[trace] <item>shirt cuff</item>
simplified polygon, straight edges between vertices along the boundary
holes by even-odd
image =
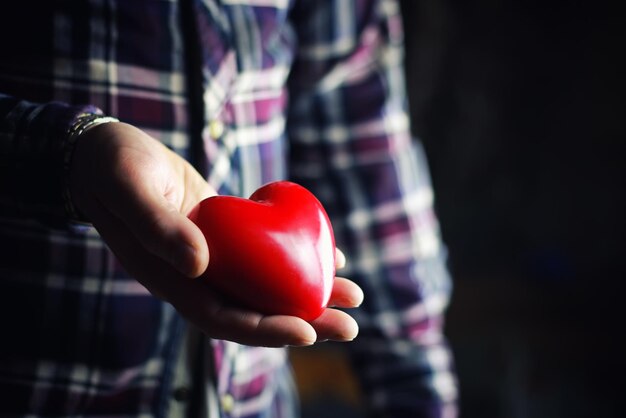
[[[83,114],[94,114],[102,116],[101,110],[93,106],[73,106],[59,102],[40,104],[0,95],[0,164],[0,214],[4,217],[35,220],[49,227],[67,229],[72,223],[71,215],[67,211],[65,199],[66,181],[65,166],[69,162],[67,149],[72,128]]]

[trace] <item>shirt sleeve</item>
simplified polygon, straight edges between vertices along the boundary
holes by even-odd
[[[382,417],[454,417],[456,412],[457,386],[451,354],[443,333],[444,316],[452,288],[438,222],[433,207],[433,195],[426,160],[419,141],[411,137],[406,98],[403,61],[403,31],[399,5],[393,0],[369,1],[298,1],[291,16],[298,40],[295,62],[290,78],[290,112],[288,122],[291,179],[309,188],[323,203],[331,218],[338,246],[347,254],[348,267],[340,273],[358,282],[365,291],[365,301],[359,309],[352,311],[360,326],[360,334],[354,342],[347,344],[371,411]]]
[[[70,127],[79,115],[85,113],[98,113],[99,110],[91,106],[72,106],[58,102],[53,102],[42,104],[22,100],[0,93],[0,217],[39,221],[48,226],[64,228],[68,223],[69,218],[66,211],[64,198],[65,182],[64,170],[65,142]]]

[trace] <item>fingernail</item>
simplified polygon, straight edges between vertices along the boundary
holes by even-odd
[[[352,329],[348,330],[347,330],[341,335],[336,335],[337,339],[334,341],[339,341],[348,342],[352,341],[358,336],[359,330],[358,326],[355,325]]]
[[[355,307],[359,307],[363,303],[365,295],[362,289],[358,289],[360,290],[359,296],[356,298],[355,303]]]
[[[293,339],[289,345],[291,346],[298,347],[310,346],[314,344],[316,344],[315,343],[317,339],[317,335],[311,328],[311,331],[306,333],[306,335],[300,335],[299,337],[293,338]]]
[[[341,251],[337,249],[336,252],[336,267],[337,269],[341,269],[345,267],[346,264],[346,260],[345,255]]]
[[[316,341],[304,340],[298,340],[289,344],[289,346],[294,347],[303,347],[310,346],[316,343],[314,342]]]
[[[356,335],[352,336],[338,336],[331,338],[332,341],[339,342],[349,342],[353,341],[356,337]]]

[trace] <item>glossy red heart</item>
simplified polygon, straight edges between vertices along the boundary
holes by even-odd
[[[241,305],[265,314],[282,314],[298,316],[308,321],[317,318],[328,304],[335,276],[335,243],[331,224],[323,207],[314,195],[305,188],[292,182],[279,181],[267,184],[256,191],[248,199],[230,196],[214,196],[201,201],[189,215],[190,219],[199,226],[207,240],[210,257],[209,265],[203,276],[209,285]]]

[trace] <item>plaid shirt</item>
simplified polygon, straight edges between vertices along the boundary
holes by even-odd
[[[411,138],[406,109],[402,61],[402,27],[398,4],[391,0],[151,0],[21,1],[2,8],[0,23],[0,219],[0,416],[172,416],[189,412],[183,389],[204,376],[208,378],[203,407],[222,417],[291,417],[297,412],[285,350],[249,347],[193,336],[173,307],[155,298],[128,276],[93,228],[73,228],[63,208],[63,156],[67,129],[80,112],[97,109],[141,128],[190,161],[220,193],[246,196],[267,181],[288,178],[309,188],[323,202],[332,220],[338,244],[349,257],[345,275],[360,283],[366,296],[363,306],[352,311],[360,325],[360,337],[343,347],[350,351],[371,411],[386,417],[454,417],[456,388],[451,359],[441,328],[451,288],[433,205],[433,195],[419,143]]]

